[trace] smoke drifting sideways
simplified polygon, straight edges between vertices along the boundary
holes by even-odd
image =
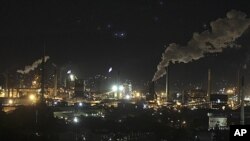
[[[17,73],[26,74],[27,74],[31,71],[36,69],[42,62],[42,60],[43,58],[40,59],[32,63],[33,64],[29,66],[25,66],[24,70],[17,70]],[[45,63],[50,57],[49,56],[45,56]]]
[[[250,20],[245,13],[240,11],[232,10],[226,13],[226,18],[220,18],[210,23],[211,31],[207,30],[200,33],[194,33],[193,36],[186,46],[184,46],[174,43],[169,44],[165,51],[162,55],[161,62],[157,65],[157,70],[152,80],[153,81],[157,80],[166,74],[165,68],[169,65],[170,62],[174,64],[175,63],[187,63],[202,58],[207,53],[217,53],[222,52],[224,48],[235,47],[242,47],[235,43],[236,39],[240,37],[249,27],[250,23]]]

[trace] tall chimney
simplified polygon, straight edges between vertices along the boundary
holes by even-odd
[[[86,80],[83,80],[83,91],[86,92]]]
[[[185,102],[185,91],[183,89],[182,96],[182,103],[184,106]]]
[[[240,120],[240,124],[243,125],[245,124],[244,111],[244,76],[242,76],[241,79],[241,93],[240,91],[241,97],[241,107]]]
[[[170,66],[166,67],[166,102],[168,102],[169,92],[169,67]]]
[[[57,67],[55,65],[55,69],[54,80],[54,97],[58,96],[57,95],[57,84],[58,80]]]
[[[211,70],[209,67],[208,72],[208,80],[207,93],[207,100],[210,106],[210,102],[211,88]]]
[[[41,103],[45,102],[44,101],[45,86],[45,43],[44,41],[43,52],[42,67],[41,82]]]
[[[6,73],[4,73],[4,77],[5,77],[5,91],[7,91],[7,97],[9,97],[10,96],[10,93],[9,93],[10,91],[9,91],[9,72],[7,70]],[[5,93],[6,94],[6,93]],[[6,95],[5,96],[6,96]]]
[[[235,94],[236,96],[237,94],[237,104],[240,105],[241,98],[240,95],[241,90],[240,77],[240,68],[237,72],[237,88]]]

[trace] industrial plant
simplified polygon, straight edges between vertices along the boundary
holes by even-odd
[[[174,2],[164,0],[132,2],[126,1],[103,1],[87,1],[62,2],[56,1],[31,2],[25,1],[12,2],[6,1],[0,2],[0,30],[0,140],[7,141],[133,141],[229,141],[234,127],[247,127],[250,123],[250,65],[249,40],[250,34],[249,2],[206,2],[202,1]]]

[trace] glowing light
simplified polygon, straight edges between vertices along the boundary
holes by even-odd
[[[160,100],[157,100],[157,104],[160,105],[161,105],[161,104]]]
[[[112,67],[110,67],[108,72],[110,73],[112,71]]]
[[[123,91],[124,89],[124,88],[121,84],[119,87],[119,91]]]
[[[38,83],[35,81],[33,81],[32,84],[35,85]]]
[[[217,99],[217,103],[221,103],[221,100],[219,99]]]
[[[71,74],[71,70],[69,70],[68,69],[67,74]]]
[[[130,95],[126,95],[125,98],[129,100],[130,99]]]
[[[84,105],[80,102],[79,105],[80,107]]]
[[[115,85],[113,86],[112,87],[112,91],[117,91],[118,89],[119,88]]]
[[[35,95],[31,94],[30,96],[29,94],[29,99],[32,101],[36,100],[36,99]]]
[[[38,89],[37,92],[40,93],[41,91],[41,89]]]
[[[140,97],[140,93],[138,91],[136,94],[136,97]]]
[[[181,104],[180,102],[176,102],[176,103],[179,107]]]
[[[4,97],[5,95],[5,93],[3,92],[1,92],[1,96],[0,97]]]
[[[75,76],[73,74],[69,74],[71,75],[69,76],[71,81],[74,81],[75,80]]]
[[[80,122],[79,121],[77,117],[74,117],[73,121],[76,123]]]
[[[234,90],[232,89],[228,89],[227,92],[229,94],[233,94],[234,92]]]
[[[13,104],[13,100],[11,99],[9,99],[8,103],[11,104]]]
[[[127,34],[124,32],[116,32],[113,34],[115,38],[125,38]]]
[[[199,109],[195,106],[194,106],[190,109],[193,110]]]

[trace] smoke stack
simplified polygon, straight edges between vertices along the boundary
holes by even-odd
[[[151,82],[149,82],[148,85],[148,94],[146,96],[146,100],[148,101],[152,101],[156,99],[155,86],[155,82],[153,81]]]
[[[54,76],[55,74],[54,79],[54,97],[58,96],[57,95],[57,83],[58,79],[57,81],[58,77],[57,72],[57,67],[55,65],[55,72]]]
[[[238,103],[236,104],[240,105],[240,99],[241,101],[240,94],[241,90],[240,81],[240,68],[237,72],[237,90],[236,88],[237,101]]]
[[[23,74],[27,74],[31,71],[36,69],[41,63],[42,65],[43,57],[40,59],[39,59],[31,64],[32,65],[25,66],[24,70],[17,70],[17,73]],[[49,56],[45,56],[44,58],[44,62],[46,62],[50,57]]]
[[[209,67],[208,72],[208,81],[207,94],[207,100],[210,106],[210,102],[211,88],[211,70]]]
[[[44,101],[45,86],[45,43],[44,41],[43,54],[42,63],[42,67],[41,82],[41,103],[45,102]]]
[[[157,66],[157,70],[152,80],[153,81],[157,80],[166,74],[165,68],[169,65],[170,62],[175,63],[186,63],[197,60],[205,56],[205,54],[212,53],[218,53],[223,52],[224,48],[237,47],[242,47],[235,43],[236,39],[242,36],[244,32],[248,30],[250,25],[250,18],[245,18],[248,16],[244,13],[236,10],[232,10],[227,13],[225,18],[218,18],[217,20],[210,22],[210,30],[206,30],[200,33],[194,33],[192,37],[184,46],[180,44],[176,43],[172,43],[167,46],[165,50],[162,54],[162,59]]]
[[[11,96],[10,95],[9,84],[9,73],[7,70],[5,74],[4,72],[5,86],[5,91],[7,91],[7,97]]]
[[[241,81],[241,93],[240,91],[241,95],[241,108],[240,123],[242,125],[244,125],[245,121],[244,114],[244,76],[242,76]]]
[[[169,92],[169,67],[170,66],[166,67],[166,102],[168,102]]]
[[[183,91],[182,96],[182,103],[184,106],[185,102],[185,91]]]
[[[83,80],[83,91],[86,92],[86,80]]]

